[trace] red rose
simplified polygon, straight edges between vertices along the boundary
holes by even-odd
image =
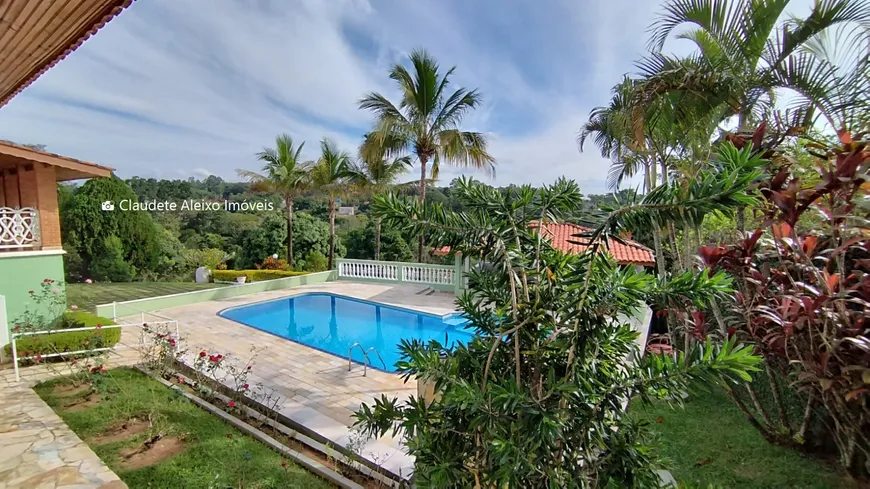
[[[22,328],[18,325],[16,325],[13,329],[13,331],[17,332],[18,331]]]
[[[249,364],[247,367],[247,371],[248,370],[250,371],[252,368],[251,364],[250,366]]]
[[[228,434],[230,433],[226,434],[226,436],[229,440],[230,439],[232,438],[232,434]]]
[[[284,468],[286,468],[288,464],[287,463],[286,461],[282,460],[281,466]]]
[[[97,330],[98,329],[102,328],[103,325],[100,323],[99,322],[96,326]]]
[[[35,357],[35,361],[39,362],[42,358],[41,354],[37,354]]]
[[[245,390],[249,389],[249,384],[245,383],[242,387],[244,388],[242,389],[247,389]]]
[[[32,295],[35,293],[33,292],[35,291],[31,290],[27,292]]]
[[[230,400],[227,405],[229,406],[227,407],[234,408],[235,406],[235,402],[232,400]]]
[[[201,358],[206,356],[208,354],[204,351],[201,351],[199,354],[199,355]]]

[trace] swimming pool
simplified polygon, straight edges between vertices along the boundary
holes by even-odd
[[[398,348],[401,339],[436,340],[446,345],[465,344],[472,338],[473,332],[465,327],[467,320],[458,315],[439,316],[327,293],[308,293],[292,297],[231,308],[218,312],[220,316],[346,359],[350,346],[357,342],[366,350],[375,346],[383,359],[383,365],[373,352],[369,356],[369,366],[390,372],[395,372],[395,363],[401,358]],[[363,363],[363,354],[359,347],[352,350],[352,360]]]

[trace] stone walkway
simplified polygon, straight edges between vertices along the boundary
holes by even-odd
[[[29,386],[6,384],[3,388],[3,398],[0,404],[0,489],[22,488],[31,489],[82,489],[86,488],[119,489],[127,487],[96,455]]]
[[[210,353],[233,357],[243,366],[254,348],[259,349],[249,381],[251,386],[261,383],[281,398],[281,414],[323,436],[338,446],[346,447],[352,438],[353,415],[364,402],[370,404],[382,395],[403,399],[417,394],[416,380],[405,382],[397,375],[372,369],[363,377],[363,367],[355,363],[349,373],[346,359],[305,346],[218,316],[218,312],[231,307],[310,292],[329,292],[441,315],[455,310],[453,293],[418,294],[426,286],[371,284],[338,281],[284,290],[266,292],[154,311],[160,315],[179,321],[181,337],[188,352],[185,362],[192,366],[195,354],[204,349]],[[413,469],[413,459],[404,452],[399,440],[386,436],[376,440],[369,440],[359,449],[360,455],[399,476],[409,476]],[[121,341],[132,344],[138,341],[133,330],[124,329]],[[131,322],[142,321],[138,315],[124,320]]]

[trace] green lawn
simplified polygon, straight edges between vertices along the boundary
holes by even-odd
[[[76,283],[67,284],[67,305],[75,305],[80,309],[95,312],[95,305],[180,293],[223,286],[221,284],[205,283],[206,284],[188,283],[148,282],[131,282],[127,283],[96,283],[92,284]]]
[[[767,443],[758,432],[747,423],[740,412],[725,395],[718,393],[701,393],[687,404],[684,410],[678,407],[672,408],[665,402],[645,408],[638,401],[632,404],[631,413],[650,422],[650,429],[659,434],[658,453],[669,460],[671,471],[678,482],[706,488],[708,484],[731,488],[849,488],[858,486],[850,480],[839,475],[833,467],[817,460],[805,457],[794,451]]]
[[[221,487],[321,489],[331,486],[254,439],[249,437],[188,401],[185,397],[135,370],[123,368],[109,370],[104,382],[110,392],[101,396],[99,404],[83,409],[65,408],[88,393],[80,393],[69,396],[54,393],[54,385],[63,379],[38,385],[35,390],[63,419],[130,488],[214,488]],[[181,451],[154,465],[130,469],[120,453],[137,449],[157,433],[163,434],[162,440],[179,439]],[[152,427],[128,438],[107,441],[97,438],[133,418],[147,426],[144,420],[152,419]]]

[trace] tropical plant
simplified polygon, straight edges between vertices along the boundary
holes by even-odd
[[[398,84],[402,94],[398,106],[379,93],[367,93],[359,102],[359,108],[373,112],[375,118],[374,127],[362,152],[366,160],[369,156],[390,158],[414,155],[420,163],[419,202],[425,202],[427,182],[429,178],[428,166],[431,161],[431,179],[437,180],[441,163],[486,170],[494,173],[495,160],[487,151],[487,143],[485,135],[479,132],[463,131],[458,128],[465,114],[481,105],[481,97],[478,91],[459,88],[449,94],[448,87],[455,67],[442,74],[436,61],[426,51],[414,50],[410,56],[412,71],[398,63],[390,70],[390,78]],[[418,245],[418,259],[422,262],[424,241],[422,235]]]
[[[738,118],[738,132],[771,115],[776,101],[776,91],[784,89],[797,96],[804,108],[803,114],[810,115],[810,109],[818,109],[835,129],[843,128],[845,121],[836,116],[854,114],[850,109],[861,98],[861,91],[842,87],[847,82],[868,87],[866,52],[870,36],[867,25],[870,20],[870,3],[864,0],[817,0],[807,18],[790,17],[778,22],[791,2],[787,0],[739,1],[697,0],[670,0],[651,27],[650,48],[655,51],[639,64],[645,78],[642,91],[644,101],[669,93],[680,97],[681,105],[707,108],[711,113],[718,112],[719,121],[735,114]],[[692,41],[699,50],[691,56],[682,58],[659,53],[665,42],[676,30],[685,25],[692,26],[675,37]],[[838,57],[830,56],[837,46],[839,54],[846,48],[847,70],[854,75],[844,75],[836,64]]]
[[[398,177],[404,174],[411,165],[411,158],[406,156],[389,161],[381,156],[373,155],[373,151],[364,152],[362,147],[360,153],[361,161],[352,164],[349,171],[349,181],[361,194],[371,196],[389,190],[397,181]],[[380,260],[381,242],[381,219],[374,218],[374,260]],[[366,140],[371,136],[366,135]],[[362,143],[364,148],[366,143]]]
[[[842,131],[838,145],[811,143],[806,146],[817,158],[817,176],[808,183],[789,165],[770,168],[769,176],[759,184],[762,216],[758,228],[733,244],[701,248],[701,257],[711,272],[724,270],[734,277],[738,292],[730,307],[729,334],[753,342],[764,356],[774,411],[767,410],[750,389],[749,399],[735,391],[730,393],[748,419],[768,440],[813,449],[824,445],[826,440],[813,437],[808,428],[822,409],[823,436],[833,436],[842,466],[856,475],[870,474],[870,404],[870,334],[867,326],[870,313],[870,226],[867,185],[870,154],[867,137]],[[796,417],[790,413],[780,386],[794,386],[801,392],[805,406]],[[797,221],[810,212],[822,216],[819,226],[805,233],[798,232]],[[745,142],[735,138],[736,142],[760,152],[759,139]]]
[[[586,253],[565,255],[551,246],[537,230],[543,221],[556,220],[580,206],[581,195],[575,182],[563,180],[537,190],[527,185],[502,191],[463,179],[455,188],[467,211],[457,213],[390,194],[375,198],[374,212],[387,224],[422,233],[435,244],[450,246],[468,256],[480,256],[488,265],[469,272],[470,289],[457,303],[477,334],[468,345],[451,347],[437,342],[405,341],[400,348],[405,358],[396,365],[404,377],[435,385],[434,399],[412,398],[404,403],[384,397],[357,413],[358,423],[367,434],[402,433],[415,462],[414,483],[419,487],[653,487],[661,484],[654,470],[660,464],[646,443],[643,427],[624,414],[630,398],[643,402],[658,396],[680,402],[691,386],[744,382],[760,359],[733,339],[717,346],[708,341],[678,356],[640,355],[637,332],[632,329],[630,317],[642,316],[643,301],[675,307],[680,303],[697,307],[731,292],[726,275],[688,272],[660,279],[630,267],[618,267],[603,250],[627,226],[640,226],[690,213],[710,212],[749,202],[744,190],[759,174],[748,152],[734,151],[722,155],[729,161],[713,174],[705,173],[687,196],[672,187],[659,187],[642,198],[598,217],[595,231],[575,238],[588,246]]]
[[[317,191],[326,195],[328,199],[329,225],[329,240],[328,269],[333,269],[335,254],[335,225],[336,199],[347,191],[348,180],[351,175],[351,163],[349,154],[338,149],[333,142],[324,138],[321,142],[321,155],[310,171],[310,183]]]
[[[303,142],[296,146],[289,134],[281,134],[275,138],[276,148],[266,148],[257,154],[259,160],[265,162],[261,173],[241,169],[236,171],[239,175],[252,183],[253,190],[273,192],[280,194],[284,202],[286,215],[288,233],[287,240],[287,253],[289,264],[293,267],[293,211],[294,199],[301,195],[306,189],[309,183],[308,174],[312,163],[301,161],[301,152],[305,143]]]

